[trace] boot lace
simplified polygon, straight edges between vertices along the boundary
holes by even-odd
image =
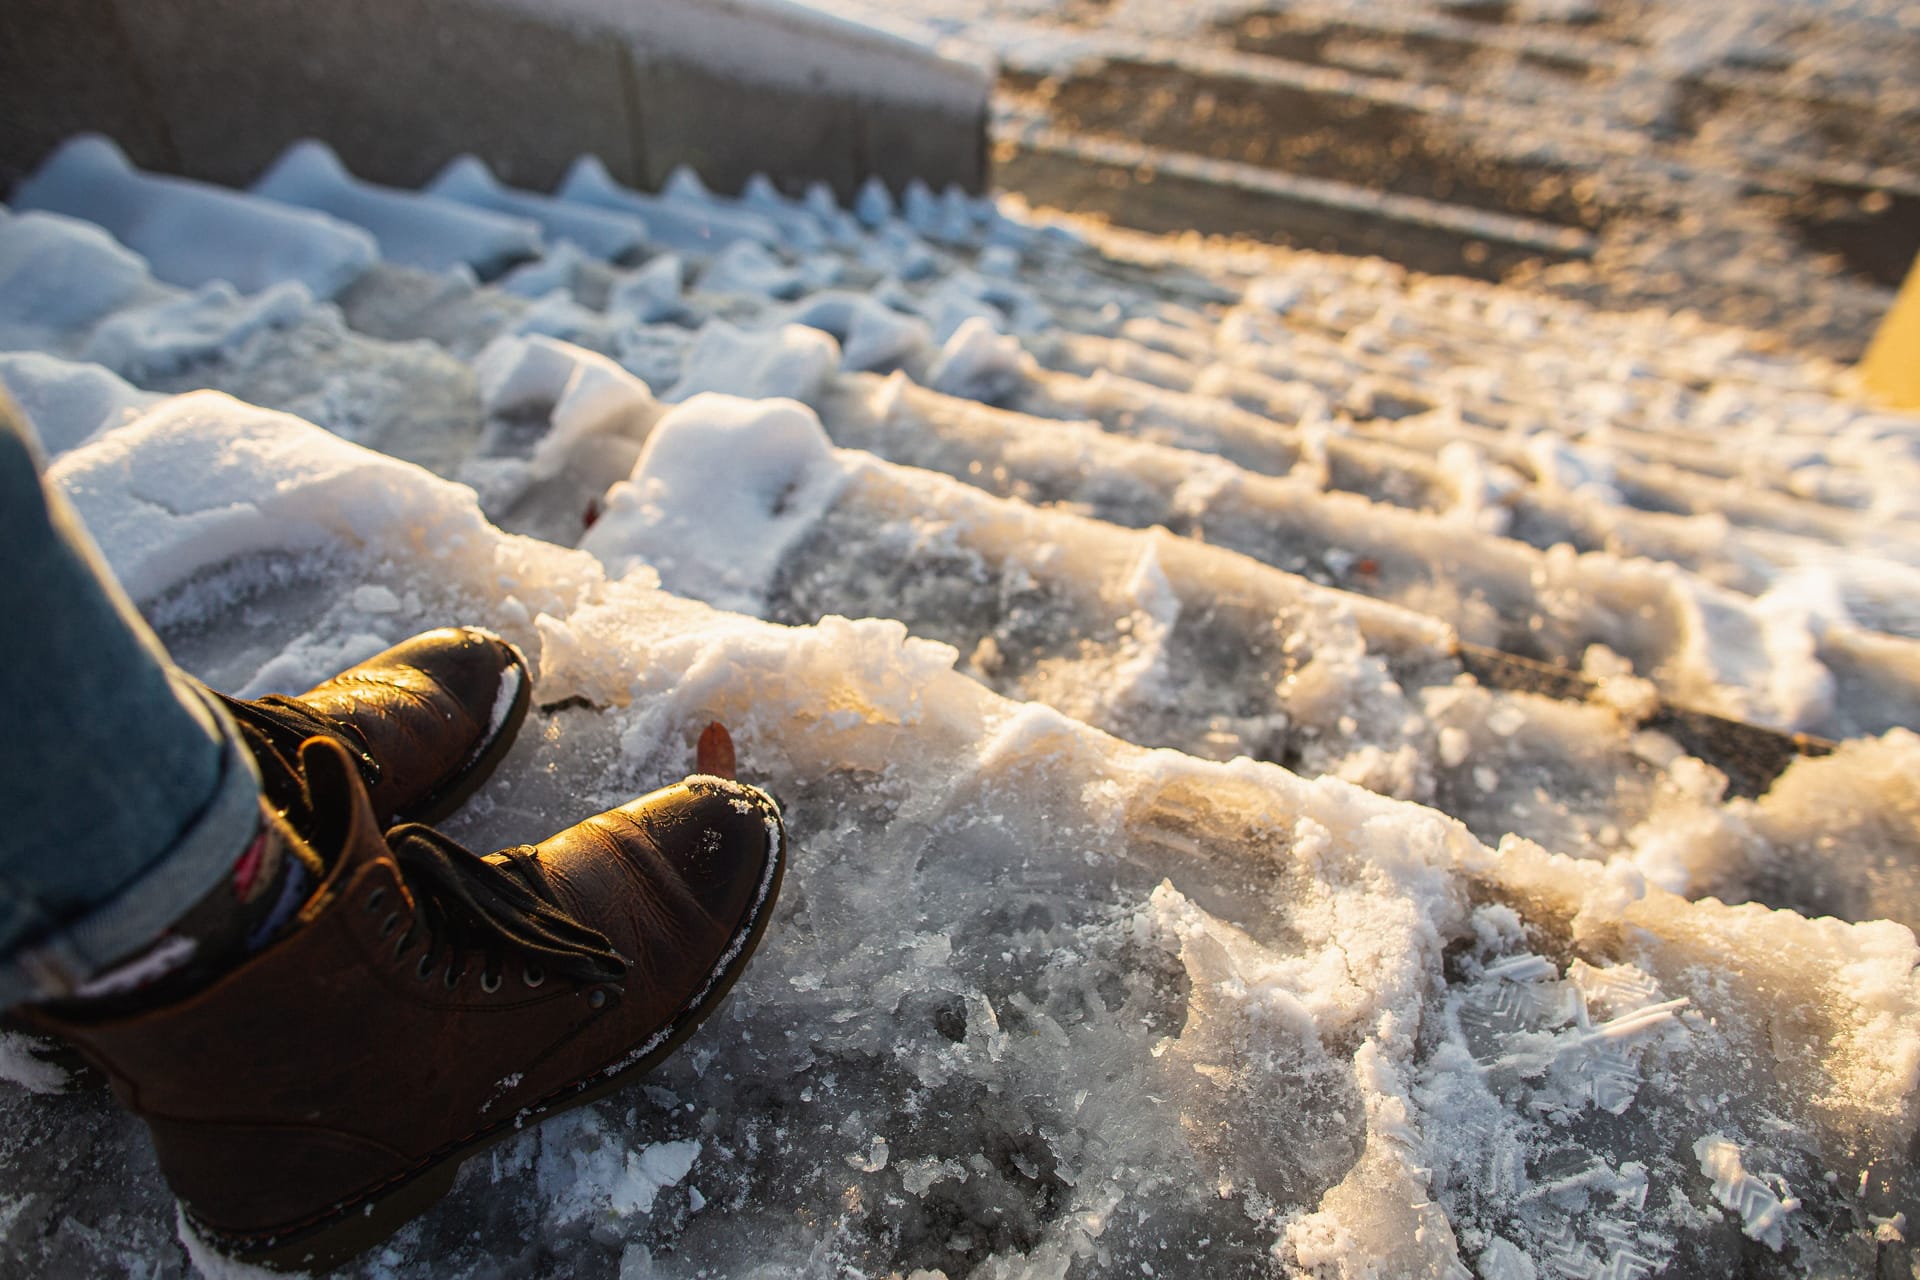
[[[388,832],[388,844],[417,906],[414,922],[395,944],[395,956],[404,953],[421,932],[427,936],[427,950],[418,963],[419,977],[428,977],[437,965],[441,945],[451,950],[445,983],[451,988],[464,973],[469,953],[484,952],[483,984],[497,987],[502,955],[509,950],[522,955],[528,985],[538,985],[548,973],[582,984],[619,982],[629,966],[607,937],[566,912],[533,849],[523,846],[482,857],[431,828],[406,823]]]
[[[212,691],[250,740],[257,739],[255,754],[263,765],[276,765],[296,780],[300,745],[313,736],[324,736],[339,742],[351,756],[366,785],[371,789],[380,780],[382,769],[363,733],[350,722],[321,715],[297,699],[274,694],[255,700],[242,700]]]

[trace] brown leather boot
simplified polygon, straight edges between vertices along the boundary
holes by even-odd
[[[332,739],[311,739],[299,757],[311,794],[311,843],[330,868],[320,888],[285,935],[208,988],[174,1004],[109,1019],[89,1019],[85,1008],[30,1008],[26,1016],[76,1043],[107,1072],[122,1103],[147,1120],[164,1173],[198,1232],[219,1250],[255,1264],[322,1271],[377,1243],[444,1194],[463,1160],[538,1116],[593,1100],[656,1065],[710,1014],[747,963],[767,925],[785,864],[785,835],[775,802],[752,786],[698,776],[587,820],[538,844],[479,857],[424,826],[398,826],[383,838],[353,760]]]
[[[302,742],[318,734],[339,742],[354,760],[366,786],[376,821],[383,829],[399,818],[432,824],[451,814],[481,786],[505,756],[528,713],[532,685],[524,657],[510,642],[477,627],[441,628],[417,635],[335,676],[303,694],[242,700],[214,693],[237,722],[258,766],[269,803],[302,825],[307,797],[296,766]],[[82,1057],[57,1040],[24,1044],[23,1049],[65,1073],[74,1087],[97,1087],[98,1079]],[[10,1010],[0,1015],[0,1035],[28,1030]]]
[[[284,812],[300,803],[300,784],[294,767],[302,742],[317,734],[337,740],[354,758],[365,782],[376,818],[383,827],[398,819],[434,823],[450,815],[484,782],[511,746],[530,705],[531,683],[523,657],[514,645],[478,627],[442,628],[413,637],[295,697],[275,695],[247,702],[219,695],[255,752],[269,800]]]

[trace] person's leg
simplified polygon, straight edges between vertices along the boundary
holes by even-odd
[[[0,815],[0,1007],[63,994],[150,941],[212,891],[254,839],[262,820],[259,785],[251,759],[230,722],[201,687],[175,668],[121,590],[66,501],[41,482],[37,443],[12,405],[0,394],[0,544],[6,558],[0,614]]]

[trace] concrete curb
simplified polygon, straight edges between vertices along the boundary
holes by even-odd
[[[653,190],[677,164],[690,164],[716,191],[735,192],[757,170],[793,192],[822,179],[846,200],[870,174],[900,189],[910,178],[980,192],[987,178],[986,120],[992,73],[899,38],[777,0],[328,0],[250,0],[242,6],[215,0],[12,0],[0,12],[0,187],[10,187],[66,137],[88,129],[108,134],[142,167],[243,187],[301,136],[328,141],[356,174],[377,182],[418,188],[456,154],[477,153],[509,184],[550,191],[575,155],[596,153],[621,183]]]

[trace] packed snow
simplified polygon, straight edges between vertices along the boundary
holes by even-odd
[[[690,770],[700,729],[727,725],[745,777],[781,798],[795,850],[772,930],[727,1005],[645,1083],[475,1156],[445,1201],[343,1273],[356,1276],[1253,1275],[1544,1277],[1895,1274],[1910,1270],[1920,1095],[1920,610],[1919,422],[1850,399],[1842,371],[1689,318],[1598,313],[1564,301],[1314,254],[1163,245],[1056,224],[951,191],[715,195],[689,174],[658,194],[622,191],[588,158],[554,196],[512,191],[463,161],[422,194],[370,189],[313,147],[294,150],[249,194],[137,173],[100,140],[78,140],[20,189],[0,228],[0,368],[111,565],[182,664],[224,690],[294,692],[417,630],[454,621],[490,626],[527,650],[538,707],[500,771],[447,829],[480,850],[534,839]],[[0,1049],[0,1256],[27,1275],[223,1273],[177,1216],[136,1122],[13,1036]],[[1549,664],[1573,691],[1475,678],[1489,648]],[[1785,755],[1755,786],[1732,785],[1760,746]]]

